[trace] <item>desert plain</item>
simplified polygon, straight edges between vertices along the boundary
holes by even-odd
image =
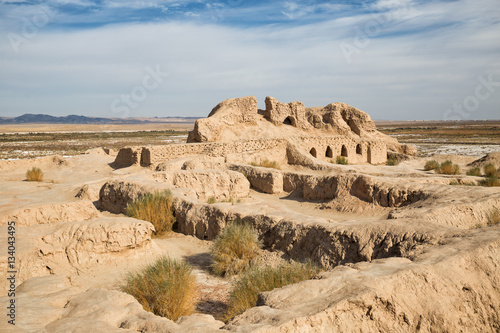
[[[485,185],[485,175],[467,175],[468,170],[491,164],[500,169],[500,131],[498,122],[442,123],[374,123],[368,114],[340,102],[323,107],[306,108],[301,102],[281,103],[268,96],[265,110],[258,110],[256,99],[252,96],[222,101],[207,117],[190,124],[161,125],[121,128],[27,127],[1,135],[4,160],[0,160],[0,265],[4,274],[0,280],[0,301],[4,312],[0,330],[10,332],[500,332],[500,187]],[[255,261],[269,265],[290,261],[313,261],[322,271],[308,280],[260,293],[256,306],[229,320],[224,319],[234,279],[217,276],[211,270],[211,247],[218,234],[234,221],[245,221],[257,231],[262,247]],[[128,274],[142,269],[164,254],[192,265],[198,288],[197,312],[173,321],[146,311],[136,299],[120,290]],[[153,224],[127,216],[127,205],[151,192],[168,190],[173,194],[174,232],[153,238]],[[439,163],[449,161],[459,169],[452,175],[423,168],[431,159]],[[63,150],[79,135],[91,141],[84,149]],[[26,181],[26,171],[34,167],[43,170],[43,181]],[[9,324],[9,304],[15,304],[15,325]],[[15,277],[15,297],[9,296],[11,275]],[[24,151],[34,152],[38,158],[20,158]],[[33,149],[35,136],[45,138]]]

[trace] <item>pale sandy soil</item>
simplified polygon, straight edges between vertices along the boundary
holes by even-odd
[[[6,216],[19,209],[54,203],[76,201],[75,195],[84,184],[94,184],[99,185],[108,180],[130,174],[143,174],[150,173],[150,169],[135,167],[114,170],[110,165],[116,156],[105,154],[102,150],[96,149],[87,154],[63,159],[50,157],[35,159],[0,162],[0,216]],[[138,271],[162,255],[186,261],[192,265],[199,284],[200,300],[198,311],[220,317],[226,307],[231,286],[231,279],[216,277],[210,271],[210,250],[211,242],[179,234],[175,234],[170,238],[154,238],[152,248],[136,254],[122,257],[118,256],[111,262],[80,270],[70,278],[72,286],[87,288],[118,289],[129,273]],[[249,197],[243,200],[240,205],[242,209],[264,211],[268,213],[276,212],[283,217],[291,217],[306,221],[319,217],[333,223],[355,224],[355,223],[385,220],[389,212],[387,208],[369,208],[348,212],[340,212],[335,209],[325,209],[324,202],[309,202],[293,197],[286,193],[279,195],[271,195],[252,190]],[[335,166],[346,172],[360,172],[370,175],[392,178],[396,182],[402,182],[401,178],[418,178],[420,182],[448,184],[449,180],[444,176],[440,176],[423,170],[424,159],[415,159],[393,167],[387,166],[357,165]],[[45,178],[43,182],[25,182],[25,171],[33,166],[43,168]],[[441,160],[450,158],[463,167],[478,157],[440,156]],[[19,243],[32,236],[26,227],[19,227]],[[278,261],[281,254],[277,252],[269,258],[269,253],[263,253],[263,257]],[[306,171],[298,167],[284,166],[285,170]],[[324,174],[324,172],[307,170],[311,174]],[[113,217],[111,213],[103,213],[104,216]],[[5,235],[3,226],[1,235]]]

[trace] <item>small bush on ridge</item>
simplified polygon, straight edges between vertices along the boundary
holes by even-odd
[[[36,167],[33,167],[33,168],[27,171],[26,173],[26,177],[28,181],[36,181],[41,182],[43,179],[43,173],[41,169]]]
[[[251,225],[243,223],[232,223],[220,232],[214,241],[211,252],[212,260],[213,258],[212,268],[215,273],[222,276],[228,276],[240,273],[247,269],[250,265],[250,261],[258,255],[260,248],[260,244],[258,239],[258,235]]]
[[[140,198],[131,203],[128,204],[127,209],[127,215],[131,217],[151,222],[155,228],[154,235],[158,236],[172,230],[172,227],[175,222],[175,218],[173,214],[173,200],[171,192],[168,190],[163,192],[148,193]]]
[[[336,164],[347,165],[348,165],[348,159],[346,157],[342,156],[337,156],[336,159]]]
[[[439,163],[435,160],[430,160],[428,161],[427,161],[424,167],[424,170],[427,171],[434,170],[440,167]]]
[[[121,290],[133,296],[142,305],[145,310],[175,321],[182,316],[188,316],[194,312],[197,302],[196,277],[192,273],[192,269],[188,264],[171,259],[167,257],[161,257],[157,261],[140,272],[128,276],[125,285],[121,286]]]
[[[242,313],[246,310],[257,305],[258,294],[262,292],[271,290],[309,279],[320,271],[319,267],[315,266],[310,263],[305,264],[297,263],[290,263],[275,267],[252,267],[233,283],[233,290],[230,296],[228,308],[225,319],[228,320]]]
[[[479,182],[479,185],[487,187],[495,187],[500,186],[500,181],[497,176],[493,176],[491,177],[487,177]]]
[[[438,169],[434,170],[437,172],[435,173],[450,175],[455,175],[460,173],[460,169],[458,165],[453,163],[453,162],[448,160],[444,162],[443,162]]]
[[[488,164],[484,165],[483,169],[485,176],[490,177],[497,176],[497,171],[494,165],[490,163],[491,164]]]
[[[389,166],[396,166],[398,163],[399,162],[395,159],[389,158],[388,160],[387,158],[386,165]]]
[[[469,176],[477,176],[477,177],[481,176],[480,168],[478,167],[474,167],[470,169],[465,173]]]

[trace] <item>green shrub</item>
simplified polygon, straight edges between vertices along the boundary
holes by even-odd
[[[271,290],[309,279],[320,271],[319,267],[311,264],[290,263],[275,267],[253,267],[237,279],[233,284],[233,289],[230,298],[228,308],[225,319],[228,320],[242,313],[246,310],[257,305],[258,294],[262,292]]]
[[[158,236],[172,230],[172,227],[175,222],[175,218],[173,214],[173,200],[171,192],[169,190],[162,192],[148,193],[137,200],[127,205],[127,215],[131,217],[151,222],[155,228],[154,235]]]
[[[255,166],[262,167],[266,168],[281,169],[281,167],[279,163],[275,161],[271,161],[267,159],[266,159],[258,163],[254,162],[250,163],[250,165]]]
[[[478,167],[474,167],[470,169],[466,172],[467,175],[472,176],[477,176],[477,177],[481,176],[480,168]]]
[[[437,170],[436,168],[436,173],[450,175],[455,175],[460,173],[460,169],[458,165],[457,164],[453,164],[452,161],[446,160],[448,161],[443,162]]]
[[[33,168],[27,171],[26,173],[26,177],[28,181],[36,181],[41,182],[43,179],[43,173],[41,169],[36,167],[33,167]]]
[[[243,223],[232,223],[220,232],[214,241],[211,252],[212,260],[213,258],[212,268],[215,273],[222,276],[228,276],[236,274],[248,269],[251,260],[257,256],[259,252],[260,246],[257,233],[251,225]]]
[[[491,164],[487,164],[483,166],[484,173],[486,177],[490,177],[497,176],[497,171],[494,165],[490,163]]]
[[[336,164],[347,165],[348,165],[348,159],[346,157],[342,156],[337,156],[336,159]]]
[[[217,202],[215,197],[213,196],[212,196],[208,198],[207,201],[208,204],[215,204]]]
[[[394,166],[398,165],[398,161],[395,159],[389,158],[388,160],[387,158],[386,165],[389,166]]]
[[[428,161],[427,161],[424,167],[424,170],[427,171],[434,170],[440,167],[439,163],[435,160],[430,160]]]
[[[493,176],[491,177],[487,177],[479,182],[479,185],[489,187],[493,187],[500,186],[500,181],[497,176]]]
[[[188,316],[194,312],[197,302],[196,276],[192,274],[192,269],[188,264],[171,259],[167,257],[162,257],[153,264],[147,267],[140,272],[128,276],[125,285],[121,286],[121,290],[133,296],[142,305],[145,310],[175,321],[182,316]]]

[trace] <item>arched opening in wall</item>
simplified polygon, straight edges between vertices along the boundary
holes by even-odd
[[[294,126],[296,125],[295,118],[291,116],[287,117],[283,122],[283,124],[287,125]]]
[[[344,144],[343,146],[342,144],[341,152],[341,156],[346,157],[348,157],[347,149]]]
[[[362,148],[360,144],[359,143],[356,147],[356,154],[361,155],[362,155]]]
[[[328,158],[333,158],[333,152],[330,146],[328,146],[326,150],[325,155]]]
[[[317,156],[317,152],[315,148],[313,148],[310,150],[310,154],[314,157],[316,158]]]
[[[371,164],[372,158],[371,153],[371,149],[369,146],[367,149],[367,162]]]

